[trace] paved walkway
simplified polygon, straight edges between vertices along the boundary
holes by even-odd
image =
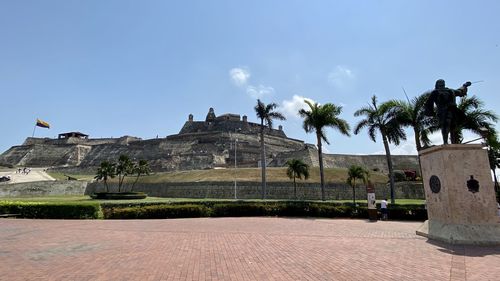
[[[414,234],[420,223],[406,222],[383,222],[371,223],[361,220],[282,218],[200,218],[192,219],[112,221],[108,220],[44,220],[0,219],[0,280],[385,280],[500,280],[500,247],[447,246],[439,243],[432,243]]]

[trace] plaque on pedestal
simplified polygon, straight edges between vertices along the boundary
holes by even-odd
[[[432,147],[419,152],[427,206],[428,220],[417,230],[417,234],[433,239],[455,244],[469,244],[492,245],[500,244],[500,225],[496,210],[497,206],[494,190],[494,185],[491,178],[487,150],[480,144],[452,144]]]

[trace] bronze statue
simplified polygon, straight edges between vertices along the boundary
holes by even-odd
[[[473,83],[469,82],[464,83],[461,88],[455,89],[445,88],[445,81],[442,79],[438,79],[435,84],[435,88],[431,93],[425,105],[425,114],[428,116],[434,116],[434,104],[436,104],[436,112],[443,139],[443,144],[448,144],[448,137],[456,128],[456,119],[459,118],[459,113],[457,108],[456,99],[457,96],[462,97],[467,95],[467,88]],[[450,141],[454,144],[460,142],[452,134]]]

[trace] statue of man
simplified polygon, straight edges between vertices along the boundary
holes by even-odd
[[[425,105],[425,114],[429,116],[434,116],[434,104],[436,104],[437,111],[436,113],[440,126],[444,144],[448,144],[448,135],[456,128],[456,120],[458,116],[458,111],[456,101],[456,96],[462,97],[467,94],[467,89],[471,84],[471,82],[464,83],[463,86],[457,89],[450,89],[445,87],[445,81],[442,79],[438,79],[435,84],[435,89],[431,93]],[[458,140],[454,139],[452,135],[451,139],[451,143],[458,143]]]

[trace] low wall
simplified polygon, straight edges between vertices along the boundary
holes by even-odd
[[[76,195],[83,195],[87,186],[87,182],[79,181],[40,181],[36,182],[17,183],[7,184],[0,184],[0,197],[23,197],[46,196]]]
[[[234,198],[234,182],[199,182],[197,183],[155,183],[143,184],[139,183],[134,187],[134,191],[142,191],[153,197],[190,198]],[[425,199],[424,191],[421,183],[405,182],[401,183],[397,183],[395,189],[395,197],[401,199]],[[267,183],[267,199],[294,199],[294,191],[293,184],[289,182]],[[236,197],[239,199],[256,199],[261,198],[261,182],[237,182]],[[325,187],[326,200],[348,200],[352,199],[352,188],[345,184],[330,184]],[[308,199],[310,200],[321,199],[321,190],[318,184],[309,184],[299,183],[297,186],[297,197],[300,199]],[[376,198],[380,199],[385,198],[390,198],[390,190],[388,186],[382,185],[376,185]],[[86,195],[105,190],[104,183],[89,183],[85,191]],[[360,185],[356,190],[356,199],[366,199],[366,189]],[[117,185],[109,185],[110,191],[117,191]],[[124,186],[124,191],[129,191],[131,186]]]

